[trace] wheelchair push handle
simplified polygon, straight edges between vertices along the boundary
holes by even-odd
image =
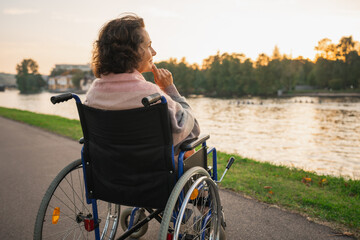
[[[50,100],[53,104],[60,103],[66,101],[67,101],[73,98],[73,97],[72,93],[66,93],[62,94],[54,96],[51,97]]]
[[[142,104],[145,106],[143,107],[148,107],[152,104],[160,100],[161,99],[161,95],[159,93],[155,93],[150,95],[146,97],[145,96],[142,100]]]
[[[216,182],[219,183],[223,180],[223,179],[227,172],[230,168],[234,162],[235,160],[234,156],[233,158],[232,156],[228,161],[227,165],[220,180]]]
[[[234,162],[235,160],[235,158],[233,157],[231,157],[228,162],[226,168],[226,169],[230,169],[230,168]]]

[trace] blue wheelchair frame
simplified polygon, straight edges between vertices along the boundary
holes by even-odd
[[[87,204],[91,204],[93,212],[93,219],[95,235],[95,239],[100,240],[100,234],[98,220],[98,216],[97,199],[93,199],[89,197],[86,190],[86,200]],[[217,155],[216,148],[212,147],[207,150],[207,155],[212,154],[212,169],[208,170],[212,179],[216,182],[218,182],[217,167]],[[134,207],[131,213],[130,218],[128,229],[119,239],[125,239],[143,225],[150,220],[148,220],[143,223],[139,223],[134,227],[138,226],[132,230],[134,222],[134,217],[139,208]],[[178,180],[184,173],[184,156],[186,151],[181,150],[178,157]],[[63,96],[58,102],[66,101],[72,98],[74,98],[77,104],[82,104],[81,100],[77,95],[73,93],[69,93],[67,96]],[[82,167],[84,176],[85,189],[87,189],[86,171],[85,167],[86,163],[84,159],[84,147],[83,145],[81,152]],[[205,228],[207,222],[211,215],[211,212],[209,212],[207,217],[203,221],[200,228]],[[172,146],[172,161],[175,170],[174,150],[174,146]],[[154,215],[161,212],[158,210],[151,213],[148,218],[152,219]],[[161,96],[161,103],[166,104],[167,102],[165,97]],[[202,143],[202,147],[206,147],[206,140]],[[180,202],[185,197],[181,193],[180,198]],[[173,213],[176,215],[179,213]],[[204,236],[201,237],[204,238]]]

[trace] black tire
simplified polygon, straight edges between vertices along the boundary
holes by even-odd
[[[133,209],[134,208],[126,208],[121,211],[120,219],[120,223],[123,230],[124,231],[126,231],[128,229],[130,218],[131,213]],[[147,232],[148,228],[148,223],[147,223],[144,225],[138,230],[129,236],[132,238],[136,238],[135,239],[142,237]],[[137,221],[134,222],[133,225],[137,224],[140,221],[146,218],[146,216],[143,209],[139,209],[136,214],[140,214],[137,217]]]
[[[95,239],[95,235],[94,231],[88,232],[85,228],[83,218],[90,214],[93,215],[92,207],[86,203],[84,180],[81,159],[78,159],[67,166],[57,175],[50,185],[45,194],[39,208],[34,229],[34,240],[47,239]],[[121,206],[97,200],[99,221],[100,239],[114,239],[119,221],[120,207]],[[54,213],[58,211],[59,217]]]
[[[226,240],[226,234],[225,230],[223,226],[221,226],[220,231],[220,236],[219,240]]]
[[[211,178],[206,170],[200,167],[195,167],[188,170],[179,180],[176,184],[170,196],[165,209],[161,225],[160,227],[159,240],[167,239],[169,233],[173,234],[172,239],[178,239],[181,235],[181,239],[218,239],[220,234],[221,216],[221,205],[217,187],[215,183]]]

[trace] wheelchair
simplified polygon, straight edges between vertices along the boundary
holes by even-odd
[[[34,229],[34,239],[114,239],[139,238],[145,234],[150,220],[155,219],[160,223],[158,240],[179,239],[225,239],[225,219],[218,191],[217,183],[221,181],[234,161],[231,157],[222,176],[218,182],[216,149],[207,147],[206,142],[210,135],[203,135],[192,141],[182,144],[176,161],[172,139],[171,126],[166,99],[159,94],[154,94],[142,99],[143,108],[114,111],[96,109],[82,104],[79,97],[71,92],[51,97],[53,104],[75,99],[84,136],[79,141],[82,145],[81,158],[66,166],[54,179],[47,190],[39,207]],[[189,157],[184,159],[185,151],[198,150]],[[122,236],[117,236],[119,222],[123,230]],[[208,155],[212,155],[212,163],[208,165]],[[121,205],[130,207],[124,209]]]

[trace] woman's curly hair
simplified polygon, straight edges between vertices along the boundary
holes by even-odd
[[[100,31],[98,40],[94,44],[92,59],[92,68],[95,76],[98,77],[112,73],[122,73],[131,72],[137,68],[142,56],[139,52],[139,46],[144,41],[141,29],[145,27],[143,19],[135,15],[126,15],[126,16],[112,20],[102,27]]]

